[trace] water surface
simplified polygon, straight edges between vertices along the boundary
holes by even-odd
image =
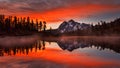
[[[3,68],[91,68],[120,68],[120,42],[118,37],[70,37],[52,38],[39,38],[36,36],[29,36],[27,37],[6,37],[0,38],[0,67]]]

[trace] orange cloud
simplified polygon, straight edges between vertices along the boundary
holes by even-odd
[[[96,5],[91,4],[89,5],[75,5],[67,7],[56,8],[56,9],[46,11],[42,12],[33,12],[28,15],[28,16],[32,16],[30,17],[34,19],[37,18],[39,18],[41,20],[45,20],[45,21],[54,23],[55,22],[59,22],[70,19],[79,18],[77,19],[84,18],[85,18],[91,15],[93,15],[106,12],[110,12],[115,11],[120,9],[120,7],[119,6],[111,5]],[[24,14],[23,16],[25,16]]]

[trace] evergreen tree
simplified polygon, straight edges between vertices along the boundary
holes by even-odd
[[[38,32],[38,26],[39,28],[38,23],[38,19],[36,19],[36,29]]]
[[[45,32],[46,28],[46,23],[47,22],[43,21],[43,29]]]
[[[32,19],[31,24],[31,29],[33,32],[34,28],[34,21]]]
[[[40,26],[40,32],[42,29],[42,22],[41,20],[39,24]]]

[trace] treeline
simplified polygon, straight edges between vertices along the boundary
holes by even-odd
[[[97,23],[99,24],[94,25],[96,26],[91,25],[92,34],[93,33],[96,35],[120,35],[120,18],[116,18],[118,19],[113,20],[115,21],[107,22],[103,21]]]
[[[31,20],[30,17],[20,17],[20,18],[16,16],[10,16],[0,15],[0,31],[1,35],[3,33],[24,33],[22,34],[32,32],[45,31],[46,29],[46,23],[45,21],[41,22],[43,21],[38,21],[38,20],[37,18],[35,22],[32,18]]]

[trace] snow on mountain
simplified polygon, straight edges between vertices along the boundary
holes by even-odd
[[[60,33],[69,32],[73,31],[82,30],[89,28],[91,26],[89,24],[81,23],[83,24],[73,21],[75,20],[69,20],[68,22],[64,21],[59,27],[58,30]]]

